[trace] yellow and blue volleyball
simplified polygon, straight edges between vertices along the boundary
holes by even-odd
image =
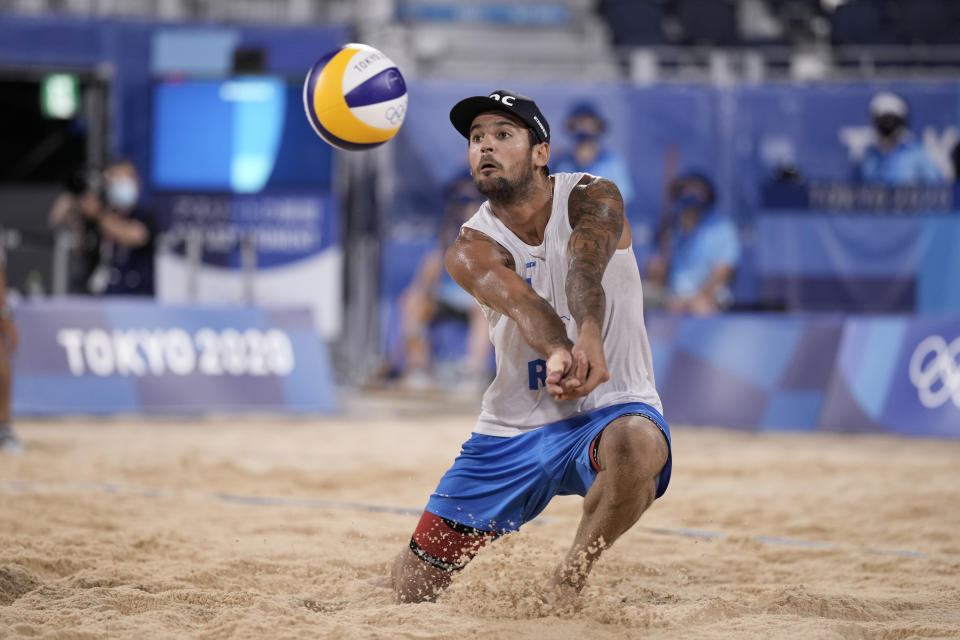
[[[318,135],[332,146],[346,150],[363,150],[378,146],[391,139],[399,130],[405,116],[407,104],[407,92],[404,79],[394,62],[379,50],[363,44],[351,43],[326,54],[313,65],[305,79],[303,97],[307,118]]]

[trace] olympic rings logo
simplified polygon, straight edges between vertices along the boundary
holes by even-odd
[[[909,364],[909,376],[912,383],[917,387],[919,400],[925,408],[936,409],[943,405],[950,399],[956,407],[960,410],[960,336],[956,338],[948,345],[945,339],[938,335],[931,335],[919,343],[912,354]]]
[[[403,122],[405,115],[406,107],[405,103],[400,105],[390,106],[385,110],[384,115],[390,124],[399,126]]]

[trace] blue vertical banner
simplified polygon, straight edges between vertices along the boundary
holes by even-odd
[[[960,287],[957,283],[960,273],[960,216],[952,214],[939,216],[930,216],[923,221],[920,246],[921,255],[918,273],[916,309],[919,313],[934,315],[951,314],[960,314]]]
[[[277,76],[263,76],[210,80],[163,80],[154,84],[154,118],[151,175],[165,241],[157,259],[157,292],[159,300],[175,303],[199,301],[214,303],[306,304],[312,308],[317,331],[330,341],[339,337],[342,327],[342,259],[340,206],[331,189],[333,158],[332,148],[315,135],[302,111],[301,87]]]

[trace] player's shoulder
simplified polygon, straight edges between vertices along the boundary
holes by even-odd
[[[607,178],[601,176],[583,173],[574,186],[571,192],[571,197],[620,197],[620,192],[615,182]]]
[[[505,264],[513,269],[515,262],[513,256],[506,248],[490,235],[479,229],[463,225],[456,239],[447,250],[445,256],[445,262],[448,269],[457,268],[470,271],[487,269],[493,263]]]
[[[612,214],[621,218],[624,210],[623,199],[618,187],[614,182],[606,178],[585,173],[577,182],[571,190],[568,199],[571,226],[575,226],[580,219],[582,214],[588,211],[605,216]]]

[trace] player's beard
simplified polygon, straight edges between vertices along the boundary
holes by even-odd
[[[511,203],[522,199],[533,180],[532,147],[527,159],[523,164],[523,168],[519,174],[511,178],[501,176],[493,177],[485,177],[477,175],[474,181],[479,192],[495,203]]]

